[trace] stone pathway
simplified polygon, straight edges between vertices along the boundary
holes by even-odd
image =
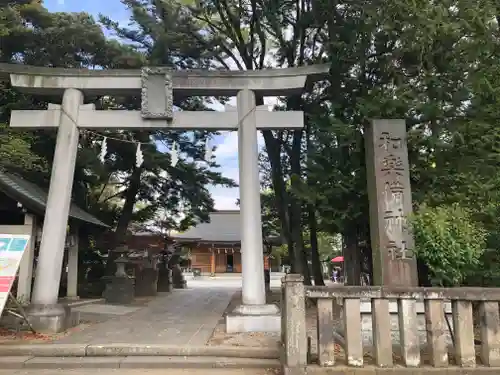
[[[190,345],[200,346],[206,344],[222,316],[238,286],[228,285],[217,285],[220,283],[198,283],[190,281],[187,289],[160,294],[143,308],[129,314],[115,317],[105,322],[92,325],[78,332],[73,333],[53,342],[60,343],[101,344],[111,344],[126,343],[143,344]]]

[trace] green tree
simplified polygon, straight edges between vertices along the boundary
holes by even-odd
[[[234,186],[233,182],[210,170],[206,163],[200,163],[206,133],[120,132],[105,131],[100,134],[83,132],[76,166],[73,197],[77,203],[115,227],[115,238],[123,238],[131,222],[143,222],[154,218],[158,209],[171,211],[175,217],[180,206],[184,207],[182,220],[169,220],[170,227],[185,227],[197,220],[205,220],[213,206],[213,201],[207,189],[207,185],[218,184]],[[2,61],[54,67],[87,68],[137,68],[143,65],[151,56],[135,46],[106,39],[100,25],[87,13],[50,13],[37,1],[15,1],[2,6],[0,16],[7,20],[7,27],[1,30],[3,36],[0,54]],[[43,186],[48,184],[56,134],[46,131],[20,133],[9,131],[1,134],[5,140],[0,151],[6,159],[2,161],[4,169],[22,166],[16,169],[26,177]],[[0,107],[1,121],[6,124],[11,109],[45,108],[47,104],[38,98],[21,95],[6,84],[2,88]],[[107,97],[94,99],[98,109],[138,109],[139,101],[135,98],[118,98]],[[171,146],[173,141],[177,142],[186,157],[175,168],[170,166],[170,156],[165,151],[165,145]],[[101,142],[104,136],[108,137],[108,157],[103,165],[98,159]],[[135,156],[136,146],[139,142],[143,144],[144,162],[140,167],[135,167]],[[178,103],[185,109],[201,107],[200,100],[194,99]],[[25,169],[32,165],[36,166],[35,175]],[[22,159],[24,164],[15,162]],[[212,162],[209,167],[217,167]]]
[[[364,165],[363,126],[369,118],[402,118],[407,121],[408,129],[413,198],[417,202],[428,202],[433,205],[453,201],[466,202],[465,192],[472,190],[474,198],[494,181],[481,171],[481,179],[465,171],[474,169],[473,159],[488,148],[480,138],[476,138],[477,153],[473,157],[464,159],[454,147],[453,132],[461,133],[465,128],[457,129],[471,103],[482,75],[477,73],[491,64],[490,58],[498,55],[496,44],[497,26],[493,22],[495,8],[491,2],[483,2],[477,7],[465,1],[452,1],[439,3],[399,1],[379,2],[322,2],[316,4],[317,22],[326,26],[327,33],[322,34],[321,45],[327,49],[332,68],[329,76],[331,85],[321,104],[330,110],[314,117],[313,138],[313,153],[309,159],[309,175],[316,183],[309,187],[310,200],[317,199],[321,219],[328,225],[343,233],[347,252],[359,250],[365,255],[361,261],[369,262],[368,204],[366,194],[366,175]],[[469,138],[465,147],[471,151],[474,147]],[[468,118],[468,124],[476,123],[477,118]],[[479,156],[474,163],[481,164],[483,159]]]
[[[485,251],[486,241],[486,231],[473,221],[470,212],[462,208],[457,203],[450,206],[440,206],[433,208],[422,205],[410,221],[415,239],[415,255],[429,268],[432,286],[458,286],[469,276],[473,274],[480,262],[480,258]]]

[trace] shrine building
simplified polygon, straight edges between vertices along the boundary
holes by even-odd
[[[233,273],[241,273],[241,249],[240,210],[227,210],[225,211],[217,211],[210,214],[210,222],[206,223],[201,223],[183,233],[174,234],[170,236],[176,247],[181,246],[186,259],[185,267],[194,270],[199,269],[202,274]],[[265,269],[269,269],[271,265],[270,252],[273,244],[277,244],[277,239],[273,238],[264,240],[264,252],[262,256]]]

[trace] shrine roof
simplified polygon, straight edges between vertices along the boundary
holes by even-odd
[[[210,222],[206,223],[201,223],[189,229],[183,233],[177,233],[170,236],[175,242],[182,243],[201,243],[224,244],[240,244],[241,240],[240,221],[240,210],[222,210],[220,211],[216,211],[210,214]],[[265,242],[270,242],[274,243],[281,242],[274,237],[272,238],[267,238]]]
[[[240,230],[240,213],[237,209],[233,211],[217,211],[210,214],[210,222],[206,223],[201,223],[189,229],[183,233],[178,233],[171,236],[177,242],[191,241],[196,242],[222,242],[239,243],[241,239]]]
[[[48,195],[47,191],[40,187],[16,175],[9,173],[0,171],[0,191],[2,192],[10,198],[17,201],[28,209],[40,214],[44,214],[46,207]],[[70,208],[69,217],[76,220],[106,228],[110,227],[89,213],[80,208],[74,204],[71,204]]]

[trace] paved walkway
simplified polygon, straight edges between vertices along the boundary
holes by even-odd
[[[93,325],[79,332],[75,332],[55,342],[59,343],[102,344],[112,344],[125,343],[144,344],[191,345],[198,346],[205,345],[223,314],[233,295],[241,284],[221,281],[197,281],[193,280],[188,282],[188,289],[180,290],[175,290],[171,293],[161,294],[145,307],[130,314],[116,317],[105,322]]]

